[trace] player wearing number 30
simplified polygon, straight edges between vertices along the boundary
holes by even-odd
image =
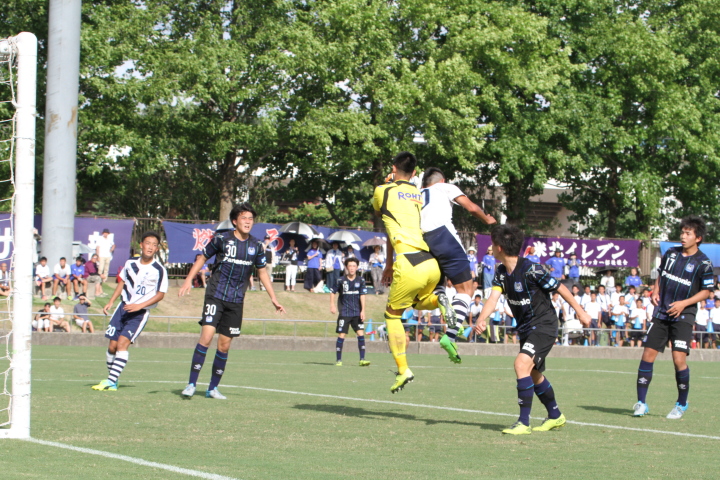
[[[154,308],[163,298],[168,288],[167,272],[165,268],[154,259],[159,247],[160,237],[158,233],[150,231],[143,234],[141,242],[141,257],[128,260],[118,276],[116,288],[103,311],[107,315],[119,295],[123,298],[114,312],[104,336],[110,340],[107,355],[108,378],[91,388],[95,390],[116,391],[118,379],[129,359],[128,347],[140,334],[147,322],[150,309]]]
[[[182,393],[185,397],[193,397],[198,377],[204,363],[208,348],[216,332],[218,333],[217,350],[215,355],[210,383],[206,393],[206,398],[227,399],[217,389],[224,372],[232,339],[239,336],[241,330],[244,299],[253,267],[257,268],[258,278],[265,288],[277,312],[284,313],[284,309],[277,301],[266,268],[265,246],[260,240],[250,235],[256,214],[255,210],[246,202],[232,208],[229,218],[236,230],[217,233],[196,260],[179,292],[179,297],[189,293],[192,287],[192,281],[210,257],[216,256],[216,260],[211,278],[206,291],[202,315],[199,323],[201,327],[201,335],[192,358],[189,383]]]

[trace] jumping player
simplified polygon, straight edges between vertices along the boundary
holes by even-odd
[[[345,337],[351,327],[356,332],[360,357],[359,366],[369,366],[370,362],[365,359],[364,321],[365,317],[365,297],[367,290],[364,279],[356,275],[359,264],[358,258],[351,257],[344,260],[346,275],[339,278],[334,285],[329,286],[331,292],[330,299],[330,311],[333,315],[337,312],[336,301],[340,306],[340,312],[337,321],[336,332],[338,336],[336,343],[336,366],[342,366],[342,350]]]
[[[431,167],[425,170],[423,177],[423,205],[421,215],[421,227],[424,239],[428,245],[432,254],[437,260],[443,275],[447,277],[455,287],[457,292],[452,301],[452,309],[446,320],[448,327],[439,344],[448,354],[451,362],[462,363],[455,344],[458,331],[462,332],[462,324],[467,320],[468,310],[473,292],[473,276],[467,255],[452,221],[453,204],[460,205],[476,218],[488,225],[496,223],[495,219],[470,200],[457,186],[447,183],[443,173],[439,168]],[[447,303],[442,286],[445,281],[441,281],[435,292],[438,296],[441,304]]]
[[[564,426],[565,420],[556,403],[553,388],[544,375],[546,357],[550,352],[558,335],[558,318],[550,298],[550,293],[556,291],[575,311],[578,318],[585,327],[590,325],[590,317],[580,306],[569,290],[540,265],[518,256],[524,239],[522,231],[517,226],[499,225],[492,229],[491,236],[493,255],[502,264],[497,266],[491,294],[482,310],[475,328],[477,333],[482,333],[486,326],[486,319],[491,315],[500,296],[504,294],[517,322],[517,330],[520,340],[520,352],[516,357],[514,366],[517,377],[518,402],[520,406],[520,415],[518,421],[502,433],[515,435],[529,434],[533,431],[546,431]],[[534,392],[547,409],[548,416],[540,426],[530,429],[529,420],[533,397]]]
[[[199,374],[205,361],[207,351],[216,332],[218,333],[217,350],[214,358],[211,379],[205,397],[226,400],[225,396],[220,393],[217,388],[224,372],[232,339],[239,336],[241,331],[244,296],[248,286],[253,266],[257,269],[258,279],[265,288],[271,301],[277,312],[284,313],[284,308],[277,302],[269,276],[265,268],[266,260],[264,243],[250,234],[257,213],[247,202],[233,207],[228,217],[236,229],[217,233],[204,249],[202,255],[199,255],[179,291],[179,296],[187,295],[192,287],[192,281],[209,258],[216,256],[213,272],[205,292],[205,299],[200,323],[201,333],[199,341],[195,348],[191,365],[189,383],[182,392],[183,396],[190,398],[194,395]]]
[[[137,339],[147,322],[150,311],[163,299],[168,287],[167,270],[154,258],[160,243],[160,235],[152,230],[144,233],[140,244],[141,256],[127,261],[117,278],[117,286],[107,304],[103,309],[104,315],[108,314],[118,296],[122,295],[122,300],[115,309],[105,334],[109,341],[106,357],[108,372],[108,378],[96,385],[92,386],[92,390],[116,391],[118,380],[129,359],[129,345]]]
[[[415,378],[408,366],[406,354],[406,338],[400,317],[407,307],[413,306],[419,310],[432,310],[438,307],[438,297],[432,293],[440,278],[440,272],[437,261],[429,252],[429,248],[423,239],[420,223],[420,213],[422,202],[420,191],[408,181],[415,175],[416,159],[410,152],[401,152],[394,158],[390,182],[375,188],[372,203],[375,214],[381,217],[387,232],[387,260],[382,282],[388,283],[392,280],[385,313],[386,327],[390,349],[399,370],[390,393],[396,393]]]
[[[680,242],[682,246],[668,249],[662,258],[651,297],[652,303],[658,307],[654,309],[652,320],[644,340],[644,350],[638,371],[637,384],[637,394],[638,400],[634,407],[633,416],[643,416],[649,413],[646,396],[653,373],[653,365],[658,353],[663,352],[669,340],[672,344],[672,356],[674,364],[678,396],[676,404],[667,416],[668,419],[678,419],[682,417],[688,406],[690,372],[686,362],[692,338],[692,332],[698,304],[710,296],[713,289],[713,265],[706,255],[701,252],[698,247],[706,234],[705,220],[691,214],[680,222]]]

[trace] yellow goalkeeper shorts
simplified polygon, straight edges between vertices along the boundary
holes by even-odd
[[[441,274],[437,261],[429,252],[418,251],[412,253],[398,254],[393,267],[393,278],[389,293],[388,306],[395,310],[403,310],[410,306],[422,301],[431,295],[440,279]]]

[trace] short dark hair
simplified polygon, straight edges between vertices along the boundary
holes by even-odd
[[[255,210],[248,202],[244,202],[239,204],[234,205],[229,215],[230,222],[235,222],[240,213],[245,212],[250,212],[254,217],[258,216]]]
[[[480,298],[482,299],[481,295],[477,294],[473,297],[476,298]]]
[[[51,305],[50,303],[46,302],[44,305],[44,307],[50,307]]]
[[[158,240],[158,245],[161,241],[161,239],[160,234],[154,231],[148,231],[144,232],[141,238],[141,244],[145,239],[149,237],[154,237]]]
[[[628,291],[632,289],[632,290],[636,290],[636,287],[634,285],[630,285],[628,289]]]
[[[344,265],[347,267],[350,262],[353,262],[357,265],[355,266],[359,266],[359,261],[357,258],[353,257],[349,257],[344,260]]]
[[[44,260],[47,261],[47,258],[43,256],[43,258],[42,256],[39,260],[40,262]]]
[[[60,260],[66,260],[66,258],[64,257],[60,257]]]
[[[404,151],[399,153],[394,157],[393,161],[393,165],[400,171],[406,174],[412,174],[416,168],[417,162],[416,158],[413,154],[409,152]]]
[[[444,179],[446,178],[442,171],[438,168],[434,167],[430,167],[425,170],[423,175],[422,188],[427,188],[427,187],[440,181],[440,179]]]
[[[57,301],[61,301],[59,302],[63,301],[59,298],[61,297],[57,297],[57,296],[53,298],[53,302]]]
[[[513,225],[504,224],[502,225],[496,225],[491,232],[491,239],[493,244],[501,247],[505,255],[515,257],[519,255],[524,239],[524,234],[518,227]]]
[[[680,229],[688,228],[692,229],[697,237],[705,238],[707,232],[706,227],[705,221],[700,217],[696,215],[690,215],[683,218],[680,223]],[[697,243],[699,244],[702,243],[702,240]]]

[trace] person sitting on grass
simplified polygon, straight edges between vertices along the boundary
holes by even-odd
[[[50,313],[51,303],[45,303],[43,310],[39,311],[32,322],[32,327],[34,331],[52,332],[50,321]]]
[[[88,316],[88,309],[91,305],[84,294],[80,294],[78,299],[79,303],[74,306],[73,313],[73,317],[77,326],[81,328],[83,333],[89,332],[94,334],[94,327]]]
[[[61,305],[61,299],[56,296],[53,300],[54,305],[50,307],[50,318],[49,316],[51,332],[56,325],[67,332],[70,332],[70,326],[68,321],[64,317],[64,310]]]

